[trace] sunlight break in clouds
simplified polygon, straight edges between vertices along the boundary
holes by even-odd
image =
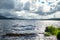
[[[20,0],[21,2],[25,3],[29,0]]]
[[[38,17],[41,17],[37,14],[33,13],[29,13],[25,11],[19,11],[21,12],[17,11],[16,14],[17,15],[20,17],[27,19],[27,18],[30,19],[38,19]]]

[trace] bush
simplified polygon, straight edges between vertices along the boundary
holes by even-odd
[[[58,40],[60,40],[60,32],[58,32],[57,37]]]
[[[52,34],[53,35],[57,35],[57,28],[56,28],[53,26],[50,26],[46,27],[45,33],[46,32],[48,32]]]
[[[45,34],[43,35],[48,36],[55,35],[56,36],[58,40],[60,40],[60,28],[55,28],[57,27],[50,25],[52,26],[47,26],[45,32]]]

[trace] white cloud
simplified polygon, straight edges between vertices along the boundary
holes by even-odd
[[[38,17],[39,15],[34,13],[30,13],[23,10],[24,11],[19,11],[21,12],[17,11],[16,14],[18,17],[22,17],[26,19],[38,19]]]
[[[60,11],[57,12],[53,14],[55,18],[60,18]]]
[[[43,8],[43,12],[50,12],[51,7],[50,6],[46,6],[46,4]]]
[[[18,17],[22,17],[26,19],[44,19],[55,18],[60,18],[60,12],[57,12],[53,14],[44,16],[38,14],[26,12],[27,11],[19,11],[21,12],[17,11],[16,14]]]

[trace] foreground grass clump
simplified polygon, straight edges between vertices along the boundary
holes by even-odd
[[[52,26],[47,26],[45,32],[45,36],[49,36],[53,35],[57,36],[60,31],[60,28],[58,28],[54,26],[50,25]]]
[[[49,36],[52,35],[48,32],[45,32],[44,34],[45,36]]]

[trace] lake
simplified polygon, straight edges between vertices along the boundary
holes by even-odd
[[[2,40],[45,40],[42,38],[46,38],[45,37],[43,33],[45,32],[45,28],[50,25],[58,26],[59,28],[60,24],[60,21],[54,20],[0,20],[0,38]],[[3,35],[7,33],[17,33],[18,34],[23,33],[21,34],[28,33],[36,33],[33,35],[22,36],[16,37],[11,37],[5,36],[7,37],[1,37],[1,35]],[[35,35],[36,34],[38,35]]]

